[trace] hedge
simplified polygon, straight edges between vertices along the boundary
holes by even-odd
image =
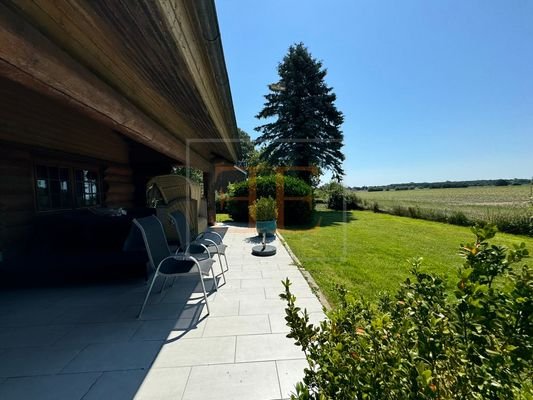
[[[276,198],[276,179],[283,180],[284,194],[285,197],[300,197],[302,200],[284,200],[284,223],[290,225],[297,225],[309,223],[311,219],[313,206],[309,199],[312,199],[312,187],[299,178],[290,176],[274,175],[268,176],[258,176],[251,181],[250,179],[230,185],[228,193],[229,197],[227,208],[230,215],[233,220],[239,222],[245,222],[249,220],[248,211],[248,200],[236,200],[235,197],[248,197],[250,186],[255,185],[257,198],[264,197],[269,197]]]

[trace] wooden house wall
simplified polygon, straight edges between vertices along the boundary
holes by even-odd
[[[57,102],[31,91],[20,85],[8,80],[0,79],[0,140],[7,141],[55,150],[72,154],[76,154],[124,164],[128,164],[128,146],[121,137],[110,129],[95,122],[88,118]]]
[[[44,97],[8,80],[0,79],[0,249],[3,257],[9,257],[10,252],[23,248],[31,233],[33,218],[37,214],[34,191],[34,164],[39,163],[51,163],[59,165],[97,168],[100,172],[103,205],[110,207],[131,207],[134,203],[133,172],[129,164],[129,144],[118,133],[57,102]]]
[[[11,149],[3,145],[0,149],[0,249],[4,258],[9,257],[9,250],[24,247],[31,225],[34,214],[33,176],[31,156],[29,152]]]

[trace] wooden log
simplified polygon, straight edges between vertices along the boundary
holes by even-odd
[[[111,203],[112,204],[117,203],[130,202],[134,199],[132,194],[123,194],[113,193],[111,194],[106,194],[105,198],[105,202],[107,205]]]
[[[104,175],[107,176],[132,176],[133,172],[131,168],[130,167],[110,166],[104,171]]]
[[[105,174],[103,178],[104,182],[111,184],[109,185],[116,183],[131,183],[132,181],[132,177],[131,175],[127,176],[128,175],[109,175]]]
[[[121,201],[123,202],[119,202],[106,204],[107,207],[112,208],[122,208],[126,209],[130,208],[134,208],[134,204],[133,202]]]
[[[109,197],[109,195],[118,194],[131,195],[133,194],[135,190],[135,186],[133,184],[121,183],[112,183],[114,184],[110,184],[108,189],[106,193]]]
[[[0,197],[0,209],[11,210],[24,210],[31,209],[33,210],[35,206],[33,194],[32,193],[28,194],[5,194]]]
[[[32,210],[20,210],[16,211],[7,211],[0,213],[2,217],[2,222],[6,228],[17,226],[24,226],[31,225],[33,218],[35,214]]]
[[[29,179],[22,179],[10,177],[2,177],[0,180],[0,194],[5,195],[18,195],[33,194],[33,181]]]
[[[6,164],[2,165],[0,163],[0,176],[3,179],[8,176],[14,177],[25,178],[31,178],[33,175],[32,169],[25,165],[24,166],[10,165]]]
[[[14,149],[10,147],[4,148],[6,147],[0,147],[0,163],[5,162],[9,160],[26,164],[32,161],[29,152],[22,150]]]
[[[197,138],[202,130],[193,125],[193,121],[182,119],[183,115],[173,106],[172,125],[168,125],[173,134],[156,122],[118,92],[81,64],[77,63],[74,58],[69,57],[67,53],[19,15],[0,3],[0,74],[31,88],[35,91],[59,100],[114,129],[174,159],[185,160],[187,156],[186,139]],[[197,143],[189,153],[191,162],[194,166],[204,170],[209,168],[210,149]],[[71,17],[75,20],[80,14],[76,14]],[[159,112],[159,118],[166,115]],[[206,118],[199,122],[210,120]]]

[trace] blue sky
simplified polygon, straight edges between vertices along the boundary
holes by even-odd
[[[533,0],[474,1],[443,1],[275,0],[216,0],[217,10],[238,125],[253,137],[258,137],[253,128],[260,123],[254,117],[262,107],[268,84],[278,80],[276,68],[292,43],[303,41],[315,58],[321,59],[328,72],[326,79],[337,95],[337,106],[345,115],[343,130],[345,137],[345,184],[352,186],[407,182],[506,178],[530,178],[533,174]]]

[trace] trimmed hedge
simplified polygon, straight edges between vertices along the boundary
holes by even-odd
[[[421,259],[412,259],[412,277],[407,279],[395,295],[383,293],[377,303],[370,303],[341,287],[337,288],[341,304],[327,314],[329,318],[316,325],[310,324],[308,312],[299,308],[291,291],[288,277],[283,283],[285,290],[280,296],[287,304],[285,320],[290,328],[289,336],[304,351],[308,363],[302,382],[296,384],[296,393],[290,396],[292,400],[364,399],[371,400],[488,400],[507,399],[524,400],[533,398],[532,374],[533,368],[533,272],[523,261],[529,254],[524,243],[511,249],[489,243],[496,231],[494,226],[472,228],[476,238],[475,242],[461,245],[460,253],[465,259],[453,284],[441,277],[422,271]],[[453,297],[447,292],[453,288]]]
[[[250,179],[230,185],[229,190],[229,200],[227,206],[228,212],[233,220],[239,222],[245,222],[249,220],[248,209],[248,200],[235,200],[234,197],[248,197],[249,193],[249,188],[255,184],[256,190],[256,198],[269,197],[276,199],[276,179],[283,180],[284,194],[285,197],[301,197],[301,200],[284,200],[284,222],[288,225],[297,225],[309,223],[311,220],[313,205],[304,198],[312,196],[312,187],[300,179],[292,176],[270,175],[268,176],[257,176],[251,183]]]

